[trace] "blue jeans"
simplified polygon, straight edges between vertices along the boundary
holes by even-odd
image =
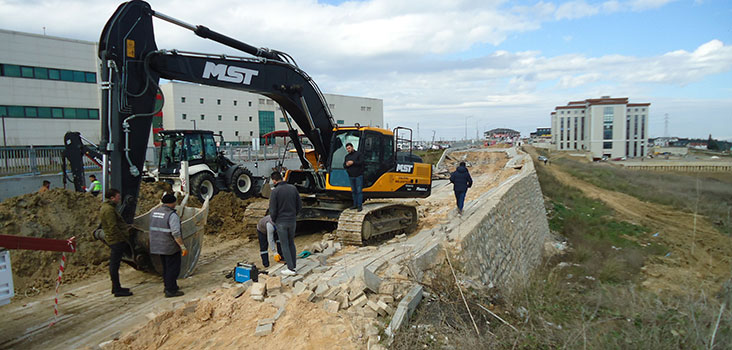
[[[458,209],[461,211],[463,210],[464,202],[466,194],[466,191],[455,191],[455,195]]]
[[[362,187],[363,189],[363,175],[355,177],[349,177],[349,179],[352,195],[353,207],[358,208],[362,208],[363,198]]]

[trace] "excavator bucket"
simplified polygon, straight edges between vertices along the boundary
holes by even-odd
[[[209,202],[207,199],[201,208],[196,208],[177,205],[176,209],[181,219],[181,230],[184,243],[188,250],[188,256],[182,257],[181,268],[178,278],[184,278],[192,274],[198,261],[201,251],[204,232],[204,227],[206,223],[209,209]],[[160,206],[157,206],[146,213],[135,218],[133,224],[141,233],[137,235],[138,239],[137,243],[145,247],[149,253],[149,230],[150,218],[153,211]],[[150,254],[150,263],[156,272],[162,273],[162,267],[161,262],[158,256]]]

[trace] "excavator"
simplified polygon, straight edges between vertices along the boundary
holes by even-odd
[[[337,237],[344,243],[359,245],[415,229],[418,219],[416,208],[405,201],[377,201],[388,198],[424,198],[431,194],[431,165],[415,161],[414,157],[397,157],[397,144],[411,140],[411,129],[399,127],[391,130],[359,125],[341,127],[336,124],[323,95],[314,81],[287,53],[272,49],[258,48],[211,30],[203,25],[193,25],[153,10],[147,2],[134,0],[120,5],[104,27],[99,43],[99,57],[102,63],[103,90],[102,95],[103,151],[110,156],[110,167],[115,170],[111,177],[111,186],[120,189],[123,198],[122,215],[128,222],[133,219],[139,189],[140,175],[151,126],[151,117],[157,112],[155,100],[160,79],[182,81],[255,93],[268,97],[278,103],[287,127],[287,131],[301,164],[300,169],[288,169],[284,175],[285,180],[297,187],[303,200],[303,209],[297,221],[324,221],[338,224]],[[193,31],[197,36],[214,41],[247,54],[240,56],[157,49],[153,27],[153,17]],[[348,176],[343,164],[348,142],[364,155],[365,165],[363,196],[367,200],[362,211],[350,210],[351,198]],[[252,226],[266,213],[266,200],[259,205],[250,205],[245,214],[245,225]],[[300,140],[300,133],[307,138],[312,148],[305,150]]]

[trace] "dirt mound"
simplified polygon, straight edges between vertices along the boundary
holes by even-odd
[[[231,192],[221,192],[213,197],[210,203],[209,215],[207,220],[206,229],[206,234],[212,234],[224,238],[246,238],[248,233],[244,231],[243,219],[245,210],[249,204],[262,199],[251,198],[244,200],[240,199]]]
[[[137,330],[112,343],[106,348],[114,350],[119,349],[141,350],[146,349],[262,349],[356,349],[361,348],[353,334],[353,326],[348,318],[335,314],[331,314],[300,297],[290,299],[282,316],[275,322],[272,334],[260,337],[254,335],[258,320],[273,317],[277,311],[276,307],[269,303],[252,301],[249,291],[235,299],[230,295],[229,289],[221,289],[213,292],[198,302],[190,302],[176,310],[162,313]]]
[[[136,210],[136,215],[140,215],[145,213],[159,204],[162,197],[165,192],[172,193],[172,186],[166,182],[154,182],[150,183],[146,182],[141,182],[138,198],[138,204]]]
[[[99,198],[87,193],[82,193],[61,189],[53,189],[43,194],[33,193],[10,198],[0,204],[0,234],[43,238],[66,239],[76,236],[77,252],[67,254],[67,269],[64,275],[64,282],[80,279],[104,270],[102,265],[108,257],[108,248],[102,243],[92,238],[92,233],[99,225],[98,213],[101,203]],[[37,294],[37,289],[55,286],[56,279],[61,256],[60,252],[13,250],[11,256],[14,284],[17,296]]]

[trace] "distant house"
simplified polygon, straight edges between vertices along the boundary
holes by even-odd
[[[487,139],[492,139],[494,140],[499,139],[503,140],[504,139],[512,139],[520,137],[520,132],[512,129],[502,128],[497,128],[484,132],[484,137]]]

